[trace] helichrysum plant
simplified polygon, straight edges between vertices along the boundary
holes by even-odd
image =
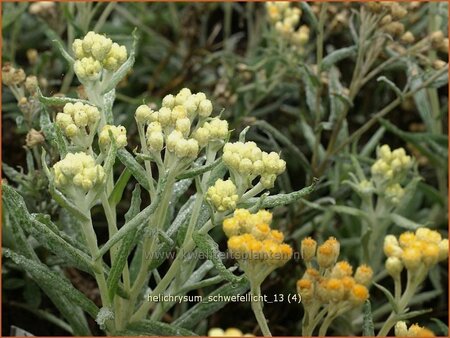
[[[277,177],[285,171],[286,165],[279,153],[262,151],[255,142],[245,142],[245,132],[241,133],[238,142],[229,142],[231,132],[227,122],[215,113],[212,101],[202,92],[194,93],[187,88],[162,98],[161,106],[143,104],[134,108],[139,143],[132,154],[126,149],[130,142],[126,128],[115,123],[112,113],[116,86],[133,64],[135,40],[131,51],[105,36],[90,31],[81,39],[74,39],[71,52],[60,49],[83,86],[87,100],[65,97],[49,98],[42,95],[37,86],[33,86],[34,96],[46,106],[56,106],[58,110],[52,122],[48,116],[41,117],[41,123],[46,122],[44,133],[52,142],[58,154],[53,161],[43,147],[39,158],[48,181],[48,189],[54,201],[65,211],[80,233],[79,241],[60,230],[47,215],[29,214],[21,196],[9,185],[3,185],[4,198],[7,214],[15,225],[15,235],[22,246],[5,251],[5,255],[24,268],[55,303],[70,324],[74,334],[85,335],[90,332],[82,310],[93,317],[101,330],[108,334],[193,334],[189,317],[212,305],[207,302],[199,303],[170,325],[160,320],[177,302],[169,299],[161,301],[156,298],[171,295],[184,296],[190,291],[228,281],[222,288],[224,293],[236,294],[245,292],[250,288],[252,295],[261,296],[261,284],[271,272],[285,264],[292,257],[292,248],[283,242],[284,236],[280,231],[271,229],[272,214],[262,208],[288,204],[312,191],[313,186],[299,192],[269,196],[268,189],[274,188]],[[94,277],[100,294],[100,308],[73,287],[60,273],[50,270],[36,255],[26,237],[29,232],[53,253]],[[238,276],[224,266],[215,242],[207,233],[222,222],[228,241],[228,248],[245,274]],[[125,219],[120,218],[116,209],[132,176],[137,181]],[[18,86],[26,80],[21,70],[4,69],[7,83],[21,100],[22,91]],[[102,243],[99,239],[93,212],[99,208],[103,211],[107,224],[108,239]],[[252,307],[263,333],[271,335],[262,311],[261,300],[252,301]],[[173,249],[177,255],[162,277],[158,269]],[[180,209],[176,208],[179,199],[192,185],[196,190]],[[141,210],[141,188],[148,194],[149,204]],[[119,160],[125,167],[121,175],[115,176]],[[66,305],[80,309],[75,316]],[[207,279],[214,266],[219,273]],[[206,260],[195,254],[199,251],[205,254]],[[216,311],[226,303],[218,301]],[[148,284],[153,280],[156,286],[150,289]]]
[[[2,168],[5,179],[2,183],[3,306],[28,311],[72,335],[148,336],[203,335],[216,336],[291,335],[448,336],[446,290],[448,248],[447,219],[448,180],[446,123],[448,74],[448,4],[444,2],[298,2],[277,1],[264,3],[164,4],[68,2],[3,3],[2,100],[5,148]],[[236,304],[232,296],[250,296],[249,304]],[[285,300],[271,302],[274,291]],[[14,150],[23,145],[24,156]]]

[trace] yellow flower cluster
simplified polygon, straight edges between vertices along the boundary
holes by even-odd
[[[205,120],[211,115],[213,109],[211,101],[207,99],[204,93],[200,93],[192,94],[189,89],[183,88],[176,96],[168,95],[163,99],[162,106],[159,111],[154,111],[146,105],[142,105],[137,108],[135,115],[136,121],[142,125],[147,125],[146,136],[148,148],[153,152],[160,152],[164,147],[165,142],[168,151],[174,153],[177,157],[182,158],[186,157],[195,158],[200,150],[210,142],[215,141],[224,141],[228,136],[228,122],[217,118],[213,118],[208,121]]]
[[[272,218],[271,213],[265,210],[260,210],[255,214],[251,214],[248,210],[242,209],[237,209],[232,217],[223,221],[223,229],[228,239],[228,248],[237,260],[241,263],[241,267],[245,272],[247,264],[262,265],[269,266],[273,269],[284,265],[292,257],[292,248],[288,245],[283,243],[284,235],[279,231],[275,230],[271,230],[270,225]]]
[[[110,132],[116,143],[118,149],[126,146],[127,144],[126,132],[126,128],[120,125],[119,126],[109,125],[105,125],[99,134],[99,144],[102,150],[106,150],[111,143]]]
[[[218,179],[213,186],[209,187],[207,191],[206,198],[214,207],[218,211],[234,210],[236,208],[236,204],[239,198],[237,194],[237,189],[234,183],[229,179],[225,181],[221,179]]]
[[[253,142],[236,142],[234,143],[226,143],[223,149],[223,160],[225,164],[235,175],[239,175],[248,178],[250,182],[259,175],[261,177],[260,182],[267,189],[272,188],[277,176],[284,172],[286,166],[286,162],[280,158],[276,152],[267,153],[263,151]]]
[[[401,321],[400,321],[396,323],[395,328],[395,336],[398,337],[435,337],[435,334],[430,330],[424,327],[419,326],[418,324],[414,324],[412,325],[408,328],[405,322]]]
[[[317,243],[314,239],[307,237],[301,241],[301,254],[303,259],[308,267],[302,278],[297,281],[297,291],[302,297],[302,303],[306,306],[318,301],[324,304],[331,303],[342,303],[342,308],[346,305],[355,306],[362,304],[367,299],[369,295],[367,287],[372,280],[373,272],[371,268],[365,265],[359,266],[354,274],[352,266],[348,262],[344,261],[335,262],[339,255],[339,250],[340,244],[335,238],[331,237],[321,245],[317,247]],[[315,257],[321,273],[312,266],[312,260]]]
[[[308,26],[304,25],[300,26],[296,31],[302,13],[300,8],[291,6],[290,2],[286,1],[278,1],[274,2],[266,2],[266,10],[269,18],[278,33],[287,40],[295,47],[300,47],[304,45],[308,42],[310,32]]]
[[[244,333],[240,330],[236,328],[231,327],[224,330],[220,328],[211,328],[208,332],[208,336],[211,337],[228,337],[226,336],[233,337],[254,337],[254,335],[249,333],[243,334]]]
[[[377,15],[381,15],[379,22],[380,25],[385,32],[395,37],[395,36],[399,37],[404,34],[405,28],[403,24],[399,20],[403,19],[408,13],[407,6],[399,2],[379,1],[370,1],[365,4],[366,8],[371,12]]]
[[[97,124],[100,119],[100,112],[96,107],[79,102],[73,103],[68,103],[64,106],[63,111],[56,115],[56,123],[61,129],[67,137],[76,142],[78,136],[82,138],[88,134],[88,130],[91,134],[95,129]]]
[[[127,60],[127,51],[125,46],[112,42],[112,40],[102,35],[89,31],[83,39],[75,39],[73,43],[72,47],[76,60],[74,66],[75,73],[82,80],[89,80],[94,81],[100,78],[102,70],[104,69],[111,72],[118,70],[122,64]]]
[[[104,181],[105,177],[104,169],[101,165],[95,164],[95,161],[93,157],[82,152],[76,153],[68,153],[65,158],[56,163],[53,167],[54,171],[54,179],[56,187],[64,190],[66,189],[70,190],[71,187],[81,188],[85,192],[89,191],[95,184],[100,184]]]
[[[366,190],[371,188],[369,186],[373,187],[373,183],[380,190],[379,193],[383,194],[386,198],[394,204],[398,204],[401,199],[404,195],[404,189],[398,182],[412,166],[412,160],[410,156],[406,154],[404,148],[399,148],[392,151],[389,145],[384,145],[377,149],[377,159],[371,168],[372,178],[372,182],[365,183],[361,182],[359,186],[361,190],[365,189]]]
[[[387,235],[384,240],[384,252],[388,258],[386,261],[385,266],[389,274],[394,277],[398,276],[404,267],[413,273],[421,267],[428,269],[440,262],[448,258],[448,239],[442,239],[442,236],[436,231],[422,227],[417,229],[415,233],[411,232],[405,232],[400,235],[398,239],[393,235]]]

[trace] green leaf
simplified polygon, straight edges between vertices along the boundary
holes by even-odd
[[[395,224],[400,227],[410,230],[415,230],[420,227],[422,226],[422,225],[408,219],[407,218],[395,213],[392,213],[387,217]]]
[[[377,78],[377,82],[383,82],[385,83],[396,93],[397,97],[403,100],[403,93],[401,89],[397,87],[397,85],[386,77],[385,76],[381,76]]]
[[[372,317],[371,304],[369,300],[366,300],[365,304],[364,305],[364,310],[363,331],[363,336],[369,336],[374,337],[375,335],[374,330],[374,326]]]
[[[164,190],[166,180],[163,179],[158,192],[155,200],[132,219],[124,224],[119,230],[119,231],[112,236],[100,249],[98,255],[93,259],[96,260],[103,256],[114,245],[128,234],[139,227],[142,227],[146,225],[150,216],[154,213],[161,199],[161,195]]]
[[[137,45],[138,37],[135,29],[132,33],[133,41],[132,48],[130,54],[128,58],[113,75],[107,86],[103,89],[102,94],[106,94],[115,89],[119,82],[126,76],[128,72],[132,67],[135,61],[135,54]]]
[[[110,195],[108,201],[111,205],[117,205],[121,200],[125,189],[132,174],[130,170],[126,167],[121,174],[114,187],[113,190]]]
[[[410,319],[415,317],[420,316],[424,314],[432,312],[432,309],[422,309],[424,310],[420,310],[408,312],[397,316],[399,321],[401,320],[405,320]]]
[[[63,106],[68,103],[75,103],[80,102],[91,106],[95,106],[89,101],[78,99],[67,97],[49,97],[43,96],[43,95],[39,88],[37,90],[38,97],[40,102],[47,106]]]
[[[202,302],[195,305],[190,309],[184,313],[177,319],[172,324],[176,326],[192,330],[199,322],[207,318],[211,315],[217,312],[230,302],[232,301],[232,296],[237,295],[241,295],[249,290],[249,282],[245,279],[243,279],[236,284],[228,283],[212,292],[207,296],[204,297]]]
[[[45,265],[41,263],[33,261],[6,248],[3,248],[3,255],[8,258],[11,258],[13,262],[21,267],[30,274],[34,281],[41,283],[47,287],[53,288],[59,293],[64,296],[75,305],[79,306],[93,318],[96,318],[98,310],[97,306],[83,294],[72,286],[68,281],[56,273],[52,271]]]
[[[130,170],[132,174],[141,186],[148,191],[150,191],[150,188],[146,171],[125,148],[123,148],[118,150],[117,155],[120,161]]]
[[[134,242],[137,230],[135,229],[130,231],[121,242],[120,247],[116,255],[114,263],[111,268],[107,281],[109,296],[112,301],[117,289],[120,277],[127,262],[128,257]],[[140,209],[141,199],[140,195],[141,193],[140,186],[136,184],[134,191],[133,191],[129,210],[125,215],[126,222],[133,218],[138,214]]]
[[[431,104],[429,98],[426,87],[419,90],[415,93],[413,97],[416,105],[419,111],[420,116],[427,127],[427,130],[434,130],[434,121],[433,117]],[[423,80],[421,75],[422,71],[417,65],[412,62],[408,62],[408,70],[407,74],[412,78],[410,78],[411,84],[411,89],[414,90],[422,86],[423,84]],[[419,74],[417,75],[411,75],[409,74]]]
[[[399,311],[397,303],[395,300],[394,296],[391,293],[391,292],[384,287],[374,282],[373,284],[380,290],[384,293],[392,307],[395,313],[398,313]]]
[[[224,265],[221,258],[224,254],[219,251],[218,244],[207,234],[203,234],[197,232],[193,234],[193,239],[196,244],[198,249],[202,254],[206,255],[206,259],[211,260],[221,276],[226,280],[233,283],[238,283],[242,277],[239,277],[230,272]]]
[[[318,23],[317,19],[310,6],[307,2],[302,1],[300,2],[299,3],[300,7],[305,15],[306,20],[313,28],[317,30],[318,28]]]
[[[432,321],[436,323],[441,332],[439,333],[442,333],[437,335],[439,336],[443,336],[447,337],[448,335],[448,325],[447,325],[443,322],[440,320],[436,318],[431,318]]]
[[[44,108],[41,112],[39,119],[41,129],[44,134],[45,138],[49,143],[53,143],[56,144],[56,132],[53,124],[51,120],[50,119],[48,111]]]
[[[151,320],[141,320],[140,322],[134,323],[129,324],[124,332],[121,332],[120,335],[124,335],[129,336],[131,335],[136,336],[146,336],[150,335],[167,336],[197,336],[195,333],[184,328],[179,327],[175,325]]]
[[[87,272],[92,272],[93,268],[89,256],[83,252],[68,243],[50,228],[36,219],[36,218],[29,214],[23,199],[13,188],[7,185],[3,185],[3,196],[2,196],[5,207],[9,210],[9,214],[13,219],[13,223],[19,224],[27,232],[34,236],[38,241],[40,243],[56,255],[64,259],[76,267]]]
[[[315,179],[313,183],[309,186],[302,189],[301,190],[286,194],[279,194],[275,196],[267,196],[261,204],[261,208],[272,208],[293,203],[294,202],[313,192],[316,185],[319,179]],[[258,202],[259,198],[252,198],[247,201],[239,204],[239,208],[247,208],[253,205]]]
[[[338,62],[346,58],[355,56],[356,55],[357,47],[355,46],[350,46],[352,47],[347,47],[336,50],[332,52],[325,57],[323,59],[320,65],[320,70],[325,71]]]
[[[61,42],[61,41],[54,39],[56,40],[53,40],[54,43],[57,47],[61,54],[66,60],[69,64],[71,67],[75,62],[75,61],[71,55],[65,50]]]

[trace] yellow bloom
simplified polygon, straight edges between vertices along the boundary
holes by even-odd
[[[317,242],[313,239],[311,237],[307,237],[301,241],[301,257],[307,262],[311,261],[315,255],[317,246]]]

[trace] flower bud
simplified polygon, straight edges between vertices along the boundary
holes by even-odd
[[[308,262],[312,260],[315,255],[317,246],[317,242],[313,239],[311,237],[307,237],[301,241],[301,255],[302,259],[306,262]]]
[[[356,270],[354,278],[357,283],[367,286],[370,284],[373,276],[373,271],[369,266],[365,265],[360,265]]]
[[[406,323],[403,321],[398,321],[395,325],[394,331],[396,337],[405,337],[408,335],[408,331]]]
[[[321,268],[328,268],[332,266],[336,262],[338,255],[339,257],[340,246],[339,242],[333,237],[331,237],[321,245],[319,247],[317,251],[317,262]]]
[[[400,274],[403,269],[403,264],[401,260],[397,257],[393,257],[395,256],[391,257],[388,257],[387,261],[386,259],[385,267],[390,276],[394,277],[392,278],[397,278]]]
[[[153,112],[148,105],[141,105],[136,109],[135,116],[135,117],[138,123],[145,124],[146,122],[147,124],[150,119],[150,117]]]

